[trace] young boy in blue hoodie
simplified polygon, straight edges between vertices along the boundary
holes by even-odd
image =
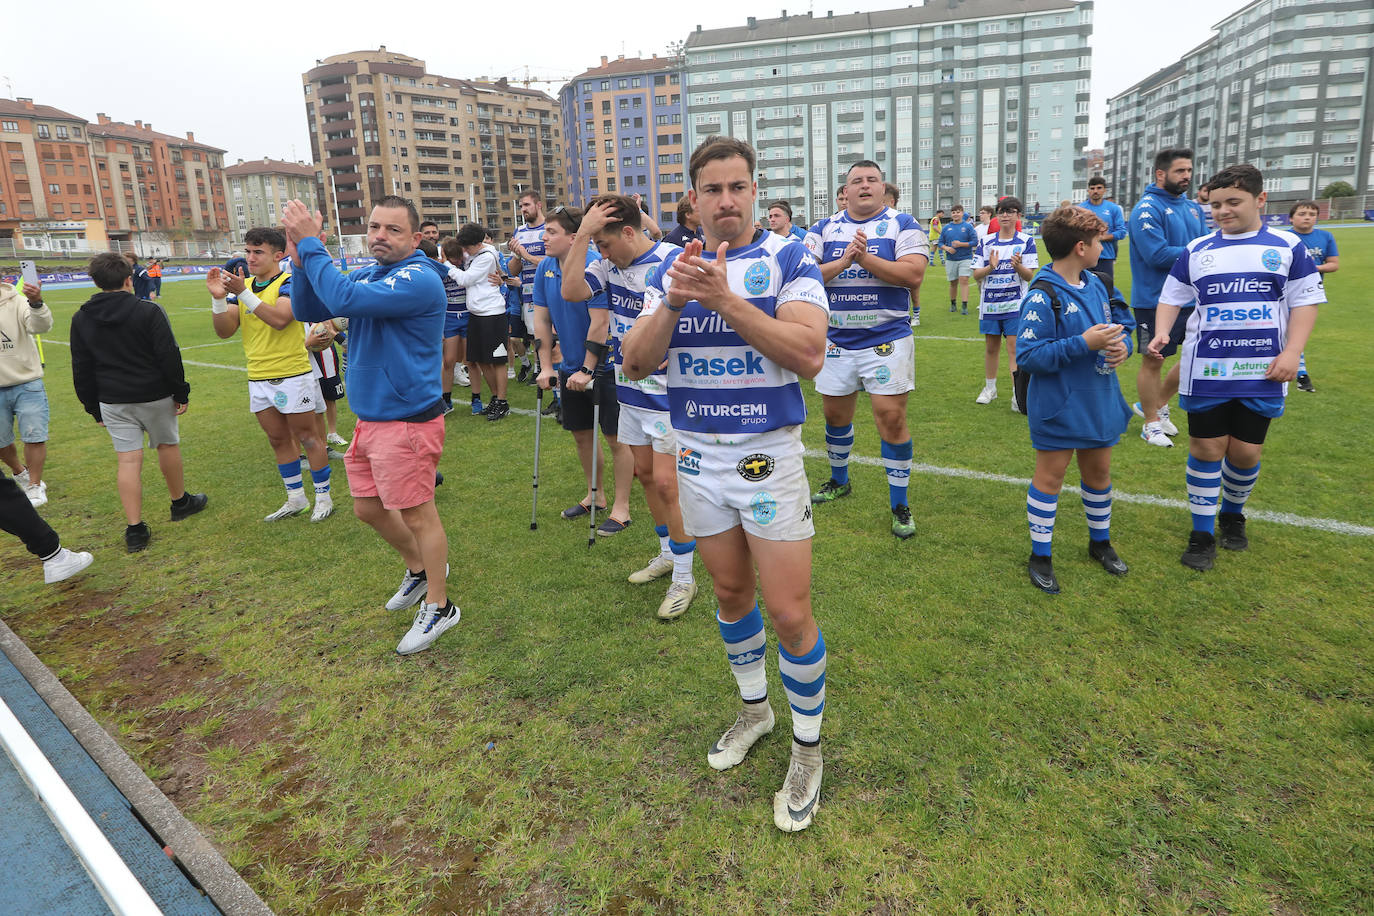
[[[1059,495],[1070,459],[1077,453],[1082,498],[1089,528],[1089,554],[1114,576],[1126,575],[1127,568],[1110,543],[1111,490],[1110,471],[1111,450],[1127,427],[1132,413],[1123,398],[1114,370],[1130,356],[1134,322],[1124,303],[1091,271],[1101,252],[1105,223],[1088,209],[1063,206],[1046,217],[1040,235],[1052,262],[1038,271],[1021,306],[1017,352],[1019,368],[1031,374],[1026,400],[1032,446],[1036,452],[1036,468],[1026,497],[1032,550],[1027,569],[1033,584],[1050,595],[1061,591],[1051,564],[1051,547]]]

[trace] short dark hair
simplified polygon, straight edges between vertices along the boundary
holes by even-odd
[[[744,159],[752,180],[756,162],[755,152],[749,144],[739,139],[718,135],[714,135],[705,139],[693,152],[689,161],[689,173],[691,185],[695,189],[698,176],[704,166],[713,161],[722,160],[738,156]]]
[[[1106,184],[1105,179],[1101,174],[1091,176],[1087,183],[1087,187],[1101,186],[1105,188]]]
[[[894,206],[900,201],[900,190],[896,185],[890,182],[885,182],[884,187],[884,194],[889,195],[893,198]]]
[[[1310,200],[1300,200],[1293,204],[1289,212],[1290,219],[1300,209],[1308,208],[1317,210],[1320,216],[1320,207],[1317,201],[1308,199]]]
[[[631,196],[617,194],[603,194],[593,197],[589,202],[588,207],[608,205],[612,208],[612,215],[611,220],[638,230],[642,224],[642,212]]]
[[[1013,196],[1006,196],[997,201],[995,213],[1010,212],[1024,213],[1024,208],[1022,202],[1017,198]]]
[[[374,208],[404,208],[407,212],[412,233],[420,230],[420,219],[417,209],[412,201],[398,195],[391,194],[382,197],[374,202]]]
[[[849,174],[856,168],[873,168],[879,172],[880,180],[884,175],[882,167],[872,160],[862,159],[851,164],[846,171],[846,185]]]
[[[990,204],[985,204],[979,207],[979,213],[987,213],[995,216],[997,210],[995,206]]]
[[[847,193],[847,183],[843,183],[836,189],[836,196]]]
[[[1194,156],[1193,149],[1184,147],[1166,148],[1159,151],[1154,158],[1154,171],[1168,171],[1175,160],[1182,159],[1192,160]]]
[[[786,214],[790,221],[792,217],[793,213],[790,203],[785,200],[778,199],[769,203],[766,209],[770,210],[774,208],[779,208]]]
[[[267,245],[281,251],[286,251],[286,239],[284,234],[281,230],[271,227],[256,227],[245,232],[244,245]]]
[[[956,203],[951,208],[951,213],[956,210],[963,212],[964,208],[962,204]]]
[[[421,239],[417,244],[416,248],[431,259],[437,260],[439,249],[433,240],[427,239]]]
[[[528,197],[537,203],[542,203],[543,201],[542,195],[536,189],[529,189],[520,193],[517,198],[517,202],[518,202]]]
[[[419,229],[422,230],[429,226],[434,226],[437,230],[438,226],[437,223],[431,220],[424,220],[419,225]]]
[[[440,248],[445,258],[450,262],[455,264],[461,261],[465,253],[461,244],[457,238],[451,237],[443,240]]]
[[[1106,223],[1089,210],[1083,207],[1069,206],[1058,208],[1046,217],[1040,228],[1041,237],[1052,260],[1057,260],[1069,256],[1079,242],[1090,243],[1106,230]]]
[[[87,271],[91,278],[102,291],[112,291],[121,289],[128,278],[132,276],[132,266],[125,256],[111,252],[105,252],[95,256],[90,262]]]
[[[1262,174],[1259,169],[1247,162],[1228,166],[1212,176],[1205,186],[1209,192],[1227,188],[1238,188],[1256,197],[1264,191]]]
[[[681,224],[688,216],[694,208],[690,199],[687,195],[683,195],[680,199],[676,207],[676,215],[678,223]]]
[[[565,231],[574,235],[580,227],[583,215],[583,210],[577,207],[563,206],[556,209],[547,216],[547,220],[555,222]]]
[[[487,231],[485,227],[475,223],[469,223],[462,226],[457,233],[456,242],[465,248],[470,246],[482,244],[486,240]]]

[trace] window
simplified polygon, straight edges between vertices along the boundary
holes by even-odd
[[[18,122],[14,121],[4,121],[0,123],[0,128],[5,132],[18,132],[19,128]]]

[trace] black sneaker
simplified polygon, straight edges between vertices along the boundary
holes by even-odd
[[[141,522],[136,525],[126,527],[125,536],[126,550],[130,553],[144,551],[149,545],[151,534],[149,527],[145,522]]]
[[[516,379],[518,382],[523,384],[529,380],[531,376],[531,364],[522,362],[517,374]]]
[[[1100,563],[1107,572],[1115,576],[1125,576],[1128,571],[1127,565],[1120,559],[1109,540],[1098,541],[1090,540],[1088,548],[1089,555]]]
[[[1296,378],[1296,384],[1299,389],[1305,392],[1314,393],[1315,389],[1308,373],[1301,373]]]
[[[1240,513],[1228,513],[1224,512],[1219,514],[1218,521],[1218,527],[1220,531],[1220,544],[1222,548],[1234,551],[1242,551],[1248,549],[1248,538],[1246,534],[1246,520],[1244,515]]]
[[[509,415],[510,409],[507,401],[498,399],[493,399],[486,412],[486,417],[488,421],[498,421],[505,418]]]
[[[1216,551],[1216,540],[1213,534],[1195,530],[1190,533],[1188,547],[1181,556],[1181,563],[1190,568],[1200,571],[1206,571],[1213,568]]]
[[[559,398],[555,398],[543,408],[543,415],[548,416],[552,416],[557,414],[561,407],[561,401]]]
[[[171,506],[170,520],[174,522],[182,520],[205,509],[208,503],[208,494],[193,494],[187,493],[185,504],[180,506],[173,502]]]
[[[950,313],[956,313],[957,311],[957,306],[953,303],[951,303],[950,309]]]
[[[1060,587],[1053,571],[1051,557],[1031,554],[1028,563],[1028,571],[1030,580],[1034,586],[1049,594],[1056,594],[1060,593]]]

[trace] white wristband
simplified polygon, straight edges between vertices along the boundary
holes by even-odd
[[[213,314],[224,314],[228,312],[229,308],[226,298],[213,298],[211,309]]]
[[[239,301],[250,314],[253,313],[256,308],[262,304],[260,299],[249,289],[246,289],[237,294]]]

